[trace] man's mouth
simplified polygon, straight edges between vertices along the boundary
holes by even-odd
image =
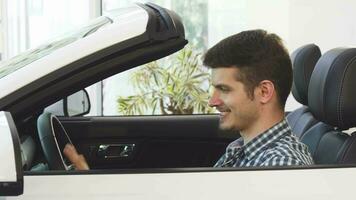
[[[230,112],[230,110],[229,109],[225,109],[223,110],[219,110],[220,113],[219,114],[221,119],[227,116]]]
[[[223,111],[225,112],[220,112],[220,116],[223,117],[227,115],[229,113],[227,112]]]

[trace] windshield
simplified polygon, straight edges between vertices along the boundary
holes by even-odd
[[[42,45],[34,49],[29,50],[14,57],[8,60],[4,61],[0,63],[0,78],[1,78],[39,59],[51,53],[56,50],[69,44],[94,32],[105,25],[112,23],[112,21],[109,17],[102,16],[92,21],[78,29],[74,31],[65,34],[52,40],[52,41]]]

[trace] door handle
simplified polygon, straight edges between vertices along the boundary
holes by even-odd
[[[130,157],[133,153],[135,149],[136,144],[100,144],[97,153],[98,157],[106,159],[121,158],[126,158]]]

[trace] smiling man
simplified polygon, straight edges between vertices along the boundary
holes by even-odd
[[[227,130],[235,130],[240,132],[241,137],[227,146],[226,152],[218,161],[214,167],[233,167],[266,166],[303,165],[313,164],[313,161],[306,145],[302,143],[293,135],[289,126],[284,116],[284,108],[286,100],[290,92],[292,81],[292,69],[290,57],[281,40],[276,34],[270,34],[263,30],[252,30],[242,32],[224,39],[210,49],[209,49],[204,58],[204,65],[212,69],[212,84],[214,88],[209,105],[216,108],[220,113],[220,128]]]
[[[307,165],[314,163],[306,145],[302,143],[293,135],[284,115],[284,108],[286,100],[290,92],[292,81],[292,70],[291,61],[287,51],[283,45],[281,40],[276,34],[269,34],[263,30],[250,30],[228,37],[209,49],[204,58],[204,64],[212,69],[212,83],[215,89],[209,102],[210,106],[215,107],[220,113],[220,129],[240,131],[241,137],[227,146],[226,153],[216,162],[215,167],[237,167],[262,166]],[[74,147],[68,144],[64,151],[65,156],[69,159],[78,170],[88,170],[89,166],[82,155],[78,154]]]

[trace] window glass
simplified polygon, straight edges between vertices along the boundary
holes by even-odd
[[[2,10],[3,8],[1,0],[0,3],[0,62],[2,59],[4,50],[3,35],[3,14]]]
[[[92,21],[88,24],[77,30],[66,34],[55,39],[51,42],[42,45],[34,49],[25,52],[21,54],[3,62],[0,65],[0,78],[4,77],[12,72],[17,70],[24,66],[25,66],[51,53],[56,50],[69,44],[81,38],[82,38],[95,31],[99,28],[111,22],[108,18],[104,17],[100,17]]]
[[[81,26],[84,23],[90,20],[90,5],[88,0],[78,0],[74,1],[68,0],[56,1],[34,0],[29,0],[27,6],[28,4],[28,33],[29,39],[28,43],[30,48],[36,47],[57,35],[63,34],[74,28]]]

